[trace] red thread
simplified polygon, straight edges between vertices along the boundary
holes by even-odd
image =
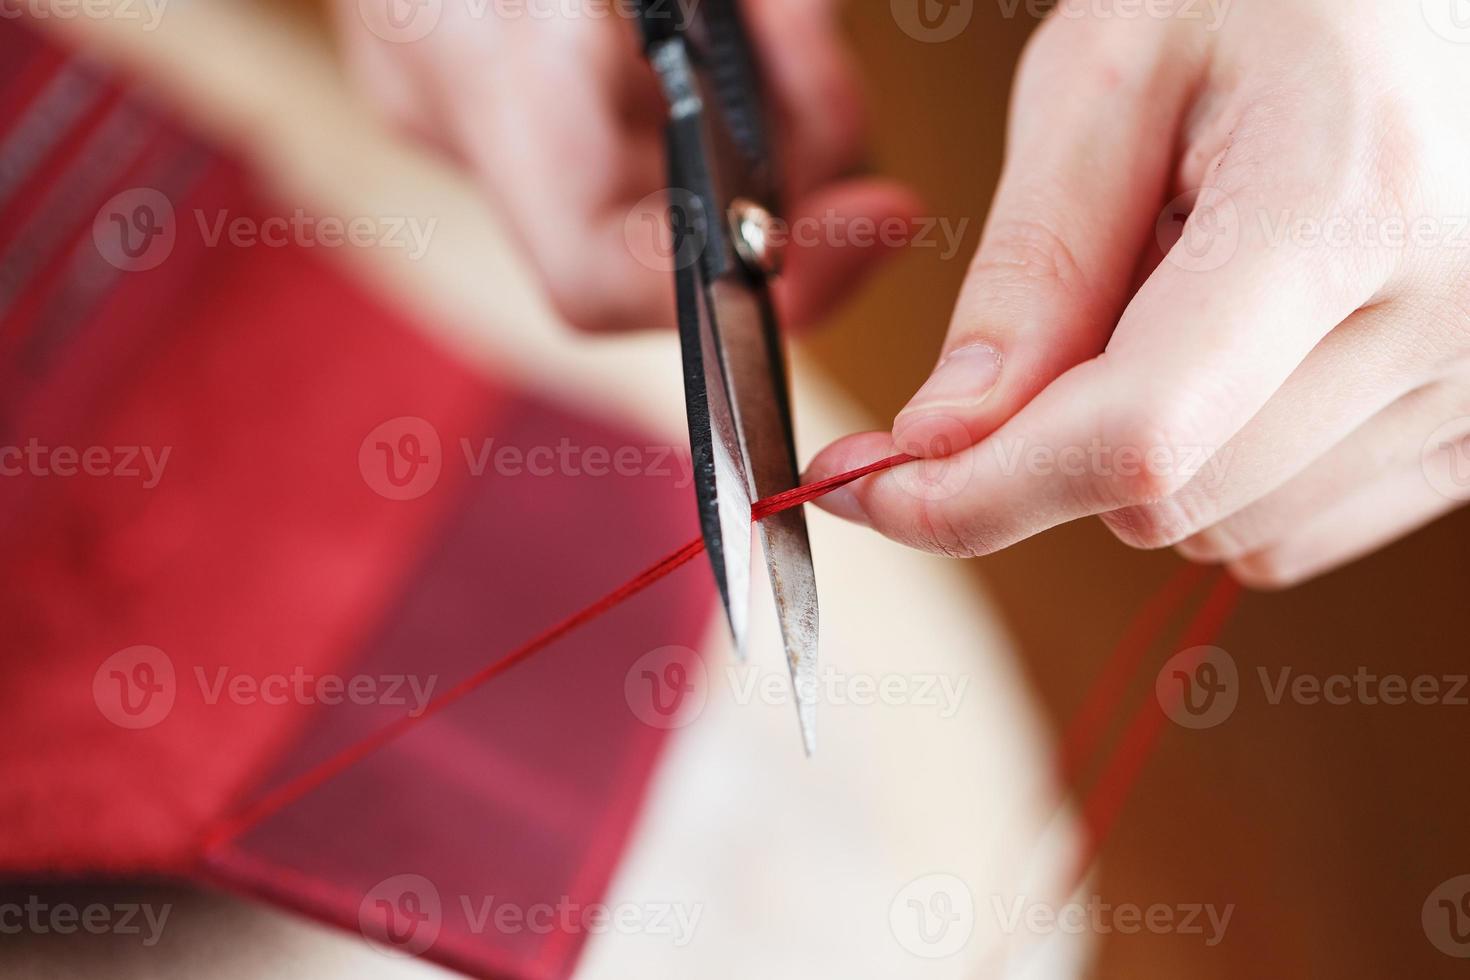
[[[1167,722],[1164,709],[1154,691],[1148,696],[1129,721],[1120,743],[1104,772],[1084,802],[1084,823],[1088,833],[1088,843],[1073,880],[1080,883],[1110,835],[1123,806],[1152,754]],[[1241,587],[1230,575],[1221,573],[1216,579],[1208,596],[1185,632],[1182,647],[1187,649],[1208,643],[1224,626],[1240,597]]]
[[[1169,620],[1206,574],[1205,566],[1185,564],[1175,573],[1160,591],[1151,596],[1130,622],[1101,673],[1095,678],[1082,704],[1065,730],[1058,761],[1059,777],[1063,786],[1071,786],[1080,775],[1088,753],[1098,744],[1112,709],[1121,702],[1129,682],[1138,675],[1152,645],[1164,632]]]
[[[212,851],[237,838],[261,822],[403,734],[470,694],[481,686],[671,574],[704,551],[703,539],[695,539],[674,551],[600,599],[558,623],[464,680],[428,703],[418,716],[403,716],[263,796],[253,804],[217,825],[203,838],[202,851]],[[909,455],[896,455],[864,467],[757,501],[752,507],[752,519],[757,521],[815,500],[854,481],[911,460]]]

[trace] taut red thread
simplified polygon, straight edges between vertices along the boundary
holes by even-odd
[[[418,716],[403,716],[258,799],[255,803],[220,823],[204,837],[201,848],[204,853],[219,848],[419,724],[472,693],[481,686],[671,574],[704,551],[703,539],[694,539],[668,555],[601,598],[539,634],[429,702]],[[752,519],[757,521],[810,502],[857,480],[911,460],[909,455],[896,455],[858,469],[766,498],[752,505]]]

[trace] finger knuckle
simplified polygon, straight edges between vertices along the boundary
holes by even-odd
[[[1226,523],[1206,528],[1178,542],[1179,553],[1189,561],[1204,564],[1221,564],[1236,560],[1248,553],[1232,530],[1230,524]]]
[[[1152,403],[1140,405],[1126,412],[1115,423],[1104,441],[1110,452],[1110,464],[1099,477],[1111,500],[1120,508],[1160,504],[1174,497],[1187,485],[1190,476],[1183,464],[1189,447],[1200,445],[1195,411],[1185,401],[1156,399]]]
[[[605,268],[575,256],[565,256],[541,262],[541,277],[546,295],[557,315],[569,325],[588,331],[611,331],[667,325],[674,321],[674,307],[671,284],[666,290],[664,278],[639,267],[636,275],[629,275],[619,280],[609,279]]]
[[[1022,99],[1055,94],[1064,86],[1073,98],[1080,82],[1093,95],[1123,92],[1135,94],[1166,65],[1177,64],[1193,46],[1180,43],[1168,24],[1179,23],[1171,18],[1134,18],[1106,16],[1092,0],[1061,0],[1031,35],[1019,61],[1017,95]]]
[[[941,501],[925,501],[919,509],[914,529],[916,546],[922,550],[952,558],[968,559],[984,552],[977,548],[976,536],[958,522]]]
[[[1038,201],[1037,216],[1003,221],[988,232],[985,244],[977,256],[971,277],[982,296],[972,298],[982,300],[994,298],[1000,294],[1028,290],[1040,285],[1067,290],[1085,289],[1083,267],[1062,229],[1040,216],[1042,209]]]
[[[1174,498],[1167,498],[1154,503],[1127,507],[1103,515],[1104,522],[1118,539],[1128,546],[1142,550],[1156,550],[1171,547],[1191,537],[1195,530],[1195,522],[1188,517]]]
[[[1267,550],[1230,563],[1228,567],[1231,575],[1241,584],[1253,590],[1267,592],[1285,590],[1298,584],[1305,578],[1300,570],[1286,561],[1284,555],[1276,550]]]

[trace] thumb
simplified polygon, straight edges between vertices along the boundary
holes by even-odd
[[[1062,372],[1102,352],[1127,300],[1139,255],[1151,237],[1171,174],[1179,123],[1198,59],[1168,28],[1054,17],[1034,37],[1022,61],[1012,101],[1007,159],[982,240],[960,295],[937,367],[895,420],[892,438],[902,450],[918,456],[948,455],[987,436]]]

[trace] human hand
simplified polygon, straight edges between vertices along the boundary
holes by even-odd
[[[1470,98],[1470,28],[1459,30],[1448,1],[1226,0],[1222,22],[1182,15],[1203,5],[1179,3],[1167,18],[1118,17],[1089,0],[1065,0],[1031,40],[1015,90],[1007,162],[983,239],[956,308],[939,366],[887,432],[850,437],[826,449],[810,467],[815,480],[900,450],[925,458],[832,494],[822,505],[915,547],[962,556],[986,554],[1065,521],[1097,513],[1123,542],[1146,549],[1173,546],[1193,560],[1226,563],[1247,585],[1284,587],[1370,551],[1470,498]]]
[[[663,213],[667,180],[663,140],[664,103],[655,76],[644,60],[628,0],[336,0],[347,64],[379,104],[468,163],[542,274],[552,301],[570,322],[588,328],[632,328],[670,325],[675,321],[672,273],[651,238]],[[906,223],[919,207],[911,191],[891,181],[844,178],[861,160],[863,121],[855,74],[837,32],[833,0],[747,0],[744,5],[753,40],[763,59],[781,144],[789,228],[835,220],[838,225]],[[877,236],[793,236],[784,274],[774,291],[785,320],[807,323],[825,314],[893,249]]]

